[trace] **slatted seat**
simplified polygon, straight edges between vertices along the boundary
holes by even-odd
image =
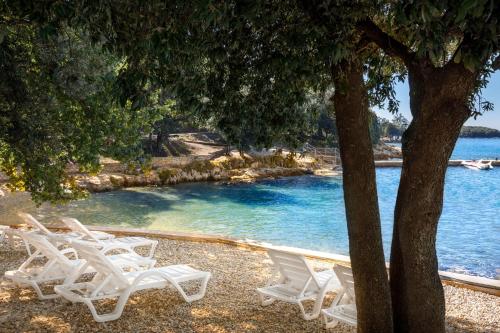
[[[343,322],[353,326],[357,326],[357,312],[355,302],[354,282],[351,268],[338,265],[335,265],[333,269],[341,284],[342,288],[339,292],[329,308],[322,311],[326,327],[327,328],[335,327],[339,322]]]
[[[299,305],[303,318],[307,320],[315,319],[319,316],[326,293],[340,289],[340,285],[333,270],[328,270],[320,272],[315,272],[306,260],[304,256],[273,248],[268,250],[268,254],[280,276],[279,280],[275,285],[270,283],[265,287],[257,289],[262,305],[264,306],[272,304],[275,300],[279,300]],[[315,300],[312,312],[307,313],[304,308],[303,302],[307,300]]]
[[[95,242],[101,244],[105,244],[125,247],[126,248],[134,249],[140,247],[149,247],[149,251],[147,257],[150,258],[153,256],[158,243],[158,241],[149,239],[142,237],[123,237],[103,240],[95,236],[96,231],[90,231],[86,226],[81,223],[76,219],[72,218],[65,217],[61,219],[71,230],[80,235],[83,240]]]
[[[140,290],[156,288],[165,288],[171,285],[179,292],[186,302],[196,301],[204,297],[211,273],[200,271],[186,265],[177,265],[155,268],[140,272],[125,272],[112,262],[90,242],[80,241],[75,241],[71,243],[82,258],[86,259],[86,264],[80,268],[83,272],[88,266],[92,267],[98,272],[90,282],[80,283],[67,283],[55,287],[55,292],[72,302],[82,302],[87,305],[94,319],[98,322],[104,322],[118,319],[121,315],[131,293]],[[98,313],[93,303],[94,301],[109,298],[119,298],[113,312],[102,314]],[[181,285],[182,282],[198,281],[200,285],[198,292],[194,294],[188,295]]]

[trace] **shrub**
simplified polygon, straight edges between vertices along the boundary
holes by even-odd
[[[179,170],[175,169],[163,169],[158,172],[158,176],[162,184],[166,184],[170,178],[176,176],[179,172]]]

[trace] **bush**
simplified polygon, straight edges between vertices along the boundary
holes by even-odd
[[[216,167],[210,161],[206,160],[201,160],[203,161],[194,161],[190,163],[184,167],[184,171],[193,171],[193,170],[198,172],[201,173],[213,170]]]
[[[158,176],[162,184],[164,184],[168,183],[169,179],[179,174],[179,170],[177,169],[163,169],[158,172]]]

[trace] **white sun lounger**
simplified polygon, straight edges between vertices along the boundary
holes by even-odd
[[[80,260],[76,251],[72,248],[68,248],[60,250],[44,236],[32,232],[20,234],[30,244],[35,247],[36,251],[16,270],[5,272],[5,278],[11,280],[19,285],[27,285],[33,287],[40,299],[52,299],[60,296],[56,294],[44,294],[41,289],[41,284],[61,280],[73,281],[79,276],[74,276],[73,272],[77,271],[79,267],[83,265],[84,261]],[[157,261],[143,257],[133,253],[129,253],[107,256],[108,260],[117,266],[136,270],[140,270],[153,267]],[[34,265],[34,260],[44,257],[45,263],[40,266]],[[79,271],[79,274],[95,271],[91,267],[87,267],[85,271]],[[74,257],[69,259],[68,255]]]
[[[186,265],[175,265],[156,268],[140,272],[125,272],[97,249],[88,242],[82,241],[73,241],[73,246],[82,258],[86,260],[86,264],[81,267],[82,272],[89,266],[93,267],[97,272],[92,281],[80,283],[67,283],[55,287],[55,292],[72,302],[82,302],[87,305],[94,319],[98,322],[104,322],[118,319],[121,315],[131,293],[139,290],[164,288],[171,285],[180,293],[186,302],[190,302],[204,298],[208,281],[212,277],[210,273],[197,270]],[[110,298],[119,298],[113,312],[99,315],[92,301]],[[189,296],[179,283],[199,281],[200,285],[198,292]]]
[[[26,213],[19,213],[18,216],[22,218],[26,223],[34,229],[41,234],[49,236],[57,235],[61,235],[65,237],[74,238],[80,238],[83,236],[77,232],[67,233],[54,233],[49,230],[41,223],[30,214]],[[93,236],[95,238],[101,240],[106,240],[114,238],[115,236],[111,234],[98,231],[89,231]]]
[[[151,258],[154,254],[158,241],[149,239],[142,237],[119,237],[121,238],[108,239],[103,243],[109,244],[113,244],[125,246],[134,249],[138,247],[149,247],[149,253],[147,257]],[[90,231],[87,227],[74,218],[64,217],[60,219],[73,231],[77,233],[82,235],[82,240],[92,241],[101,244],[102,240],[94,236],[94,232]]]
[[[271,282],[265,287],[257,289],[261,302],[263,306],[269,305],[276,300],[280,300],[286,302],[298,305],[305,320],[312,320],[319,316],[325,296],[329,292],[340,289],[340,285],[333,270],[328,270],[320,272],[315,272],[306,260],[304,256],[276,249],[269,249],[268,254],[280,276],[278,283],[271,285]],[[302,302],[308,300],[315,300],[312,312],[306,313]]]
[[[327,328],[335,327],[339,322],[343,322],[353,326],[357,326],[357,312],[355,302],[354,282],[351,268],[335,265],[333,269],[337,276],[341,284],[342,288],[339,292],[329,308],[322,311],[325,323]]]

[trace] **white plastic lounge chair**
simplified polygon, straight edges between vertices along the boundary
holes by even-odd
[[[88,266],[94,267],[97,272],[92,281],[80,283],[65,283],[54,288],[57,293],[72,302],[82,302],[87,305],[94,319],[98,322],[104,322],[118,319],[121,315],[131,293],[136,291],[155,288],[156,289],[164,288],[170,285],[174,286],[187,303],[204,298],[208,281],[212,277],[210,273],[197,270],[186,265],[175,265],[156,268],[140,272],[125,272],[100,252],[96,247],[85,241],[73,241],[73,246],[82,258],[86,260],[86,264],[80,267],[83,272]],[[113,312],[99,315],[92,301],[110,298],[119,298]],[[201,286],[196,294],[188,295],[179,283],[199,281]]]
[[[80,260],[76,251],[72,248],[68,248],[60,250],[43,235],[32,233],[25,233],[21,235],[28,242],[35,247],[36,251],[16,270],[5,272],[5,277],[20,285],[27,285],[33,287],[40,299],[52,299],[60,296],[56,294],[44,294],[41,289],[41,284],[59,280],[63,280],[74,281],[81,274],[94,271],[91,267],[87,267],[85,271],[78,271],[79,275],[74,277],[73,272],[77,271],[80,266],[84,264],[84,261]],[[117,266],[137,270],[153,267],[156,262],[155,260],[142,257],[132,252],[118,255],[107,256],[108,260]],[[46,261],[43,265],[39,266],[34,265],[34,260],[44,256]],[[72,254],[73,258],[67,256]]]
[[[149,253],[147,257],[151,258],[154,254],[158,241],[149,239],[142,237],[119,237],[121,238],[108,239],[103,243],[109,244],[113,244],[120,245],[134,249],[138,247],[150,247]],[[102,239],[97,238],[94,233],[76,219],[72,218],[64,217],[60,219],[73,231],[77,233],[82,235],[82,240],[92,241],[98,243],[102,243]]]
[[[280,273],[280,278],[277,284],[271,285],[271,282],[265,287],[257,289],[261,302],[263,306],[269,305],[276,300],[280,300],[286,302],[298,305],[305,320],[312,320],[319,316],[324,298],[328,292],[340,289],[340,285],[333,270],[328,270],[320,272],[315,272],[306,260],[304,256],[276,249],[269,249],[268,254],[273,262],[276,269]],[[302,302],[308,300],[315,300],[312,312],[306,313]]]
[[[62,240],[65,240],[65,238],[77,238],[82,237],[78,234],[74,233],[54,233],[49,230],[41,223],[30,214],[26,213],[18,213],[18,216],[31,228],[33,232],[52,237],[57,236],[61,236]],[[29,242],[28,244],[25,237],[21,237],[23,240],[29,256],[31,256],[32,253]],[[17,231],[12,233],[13,236],[20,236]],[[61,241],[61,239],[53,238],[54,241],[58,240]],[[26,233],[20,230],[18,232]]]
[[[25,222],[37,231],[42,234],[47,235],[52,235],[56,234],[47,229],[47,228],[30,214],[26,213],[18,213],[18,216],[22,218]],[[95,239],[106,240],[114,238],[115,236],[111,234],[103,232],[97,231],[88,231]],[[70,233],[66,233],[60,234],[66,237],[77,238],[81,238],[81,234],[77,232]]]
[[[325,323],[327,328],[335,327],[339,322],[343,322],[353,326],[357,326],[357,312],[355,303],[354,282],[351,268],[335,265],[333,269],[337,276],[341,284],[342,288],[339,292],[329,308],[322,311]]]

